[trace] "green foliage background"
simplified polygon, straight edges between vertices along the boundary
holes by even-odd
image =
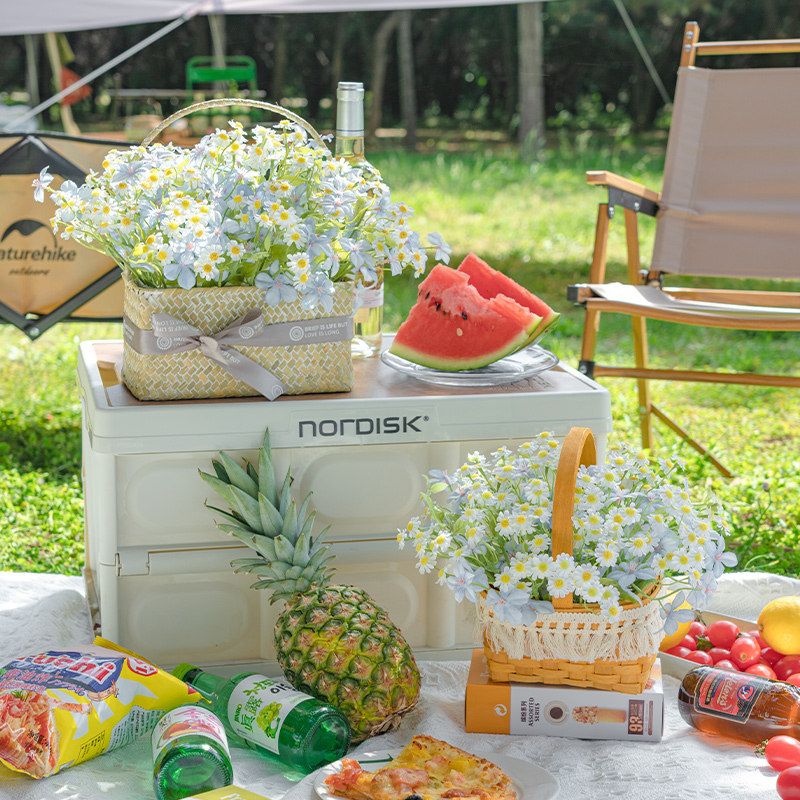
[[[584,169],[609,168],[659,190],[663,165],[663,139],[626,136],[588,133],[566,136],[531,163],[515,155],[477,145],[468,152],[413,154],[389,151],[370,154],[397,198],[415,207],[418,230],[440,232],[454,247],[453,265],[471,249],[533,291],[563,314],[558,326],[542,343],[569,365],[577,365],[584,312],[565,301],[565,286],[587,277],[597,203],[604,199],[601,191],[584,185]],[[83,562],[83,510],[80,472],[81,424],[76,372],[78,342],[85,339],[122,338],[119,325],[61,324],[33,343],[8,325],[0,328],[0,557],[0,569],[47,571],[78,575]],[[693,450],[656,422],[658,454],[677,454],[686,460],[689,480],[716,490],[733,516],[732,543],[743,567],[800,576],[800,501],[797,496],[800,467],[800,397],[797,392],[772,388],[670,383],[653,387],[659,404],[721,459],[736,475],[728,481]],[[692,330],[656,323],[650,325],[653,364],[701,368],[720,361],[731,369],[797,372],[797,335]],[[604,382],[611,392],[615,437],[638,442],[637,398],[633,382],[609,379]],[[598,361],[630,364],[630,324],[625,317],[604,316]],[[405,277],[387,280],[386,330],[396,329],[415,299],[417,282]],[[621,225],[611,224],[610,277],[624,274],[624,239]],[[652,246],[653,226],[642,226],[642,252],[645,257]]]

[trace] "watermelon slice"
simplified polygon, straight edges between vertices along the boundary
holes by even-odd
[[[541,317],[542,321],[526,342],[521,345],[520,349],[528,346],[556,322],[560,315],[542,300],[530,292],[503,273],[494,269],[483,260],[473,253],[469,253],[456,270],[465,273],[469,276],[469,282],[485,298],[489,299],[501,294],[511,298],[537,316]]]
[[[400,325],[389,352],[409,361],[439,370],[454,371],[483,367],[519,349],[541,325],[542,318],[503,293],[486,298],[472,285],[467,274],[438,263],[419,286],[418,299],[406,320]]]

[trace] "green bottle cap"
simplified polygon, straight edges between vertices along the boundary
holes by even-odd
[[[180,679],[181,680],[185,680],[187,675],[191,672],[198,669],[196,666],[186,663],[182,663],[175,667],[172,671],[172,675]]]

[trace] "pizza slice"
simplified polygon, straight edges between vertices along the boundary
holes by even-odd
[[[335,795],[353,800],[408,800],[413,797],[423,800],[516,800],[517,796],[510,777],[493,763],[447,743],[424,735],[417,735],[392,762],[373,773],[363,770],[355,759],[343,759],[341,770],[324,779],[328,789]]]

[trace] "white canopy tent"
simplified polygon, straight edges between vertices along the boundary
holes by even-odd
[[[61,0],[38,0],[33,3],[6,3],[0,21],[0,35],[10,35],[95,29],[176,19],[197,14],[219,14],[312,13],[350,11],[366,11],[504,5],[513,4],[513,0],[200,0],[116,0],[78,0],[66,3]]]
[[[171,20],[166,26],[42,103],[18,116],[5,127],[20,126],[82,86],[90,83],[101,75],[170,32],[194,16],[202,14],[213,20],[227,14],[312,13],[354,11],[386,11],[513,4],[512,0],[137,0],[136,4],[121,0],[79,0],[69,3],[58,0],[37,0],[35,4],[21,4],[7,9],[0,21],[0,35],[27,35],[45,32],[50,41],[50,52],[55,50],[53,38],[57,32],[95,29],[167,20]],[[529,13],[520,13],[521,27],[531,29],[521,35],[527,44],[536,43],[533,64],[538,64],[536,83],[541,85],[541,23],[538,11],[546,0],[535,0],[518,5]],[[542,130],[543,90],[539,85],[529,99],[522,92],[523,128]],[[71,115],[67,107],[65,122],[71,124]],[[213,24],[212,36],[216,48],[218,44]],[[535,109],[524,113],[526,107]]]

